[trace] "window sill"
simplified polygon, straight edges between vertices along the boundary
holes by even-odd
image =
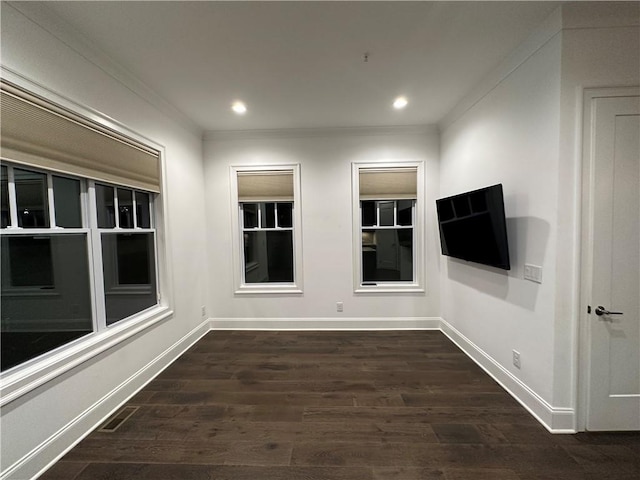
[[[291,294],[298,295],[303,294],[303,290],[297,286],[292,284],[257,284],[255,285],[241,285],[234,293],[237,295],[258,294],[262,295],[263,294]]]
[[[153,290],[151,285],[144,285],[140,285],[122,286],[114,286],[109,288],[105,290],[105,295],[110,296],[133,295],[148,295],[152,294]]]
[[[379,284],[375,285],[360,285],[354,289],[354,293],[359,294],[368,294],[391,293],[425,293],[425,289],[421,286],[416,284],[403,284],[399,285],[389,284]]]
[[[65,347],[28,361],[21,365],[0,374],[0,389],[2,393],[0,399],[1,407],[19,398],[27,393],[113,347],[127,339],[156,324],[172,316],[174,312],[166,306],[156,306],[120,324],[116,324],[101,332],[94,332]]]

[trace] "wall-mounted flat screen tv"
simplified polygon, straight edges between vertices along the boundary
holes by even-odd
[[[444,255],[503,269],[510,270],[510,264],[502,183],[438,200],[436,202],[442,251]]]

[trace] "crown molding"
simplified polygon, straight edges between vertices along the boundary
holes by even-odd
[[[444,132],[468,111],[471,109],[511,75],[531,57],[555,37],[560,34],[563,28],[562,7],[557,7],[542,23],[538,28],[497,67],[492,71],[455,106],[438,124],[440,131]]]
[[[204,130],[181,110],[171,103],[113,59],[93,41],[62,18],[43,2],[18,2],[10,1],[5,3],[47,32],[69,48],[101,70],[129,90],[190,132],[197,136],[202,136]]]
[[[203,137],[205,141],[223,141],[232,140],[265,139],[308,138],[337,137],[378,136],[413,135],[425,135],[439,132],[437,125],[407,125],[405,126],[389,126],[355,127],[309,128],[281,129],[228,130],[220,131],[206,131]]]

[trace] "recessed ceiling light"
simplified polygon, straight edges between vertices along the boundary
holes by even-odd
[[[408,100],[403,96],[396,98],[393,103],[393,107],[396,109],[402,109],[406,107],[408,103]]]
[[[232,105],[232,110],[237,114],[242,115],[246,113],[247,109],[246,105],[243,102],[239,101],[234,101]]]

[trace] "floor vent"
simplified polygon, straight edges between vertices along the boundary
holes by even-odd
[[[116,431],[120,426],[138,410],[139,406],[125,406],[110,417],[98,428],[97,432],[106,432],[108,433]]]

